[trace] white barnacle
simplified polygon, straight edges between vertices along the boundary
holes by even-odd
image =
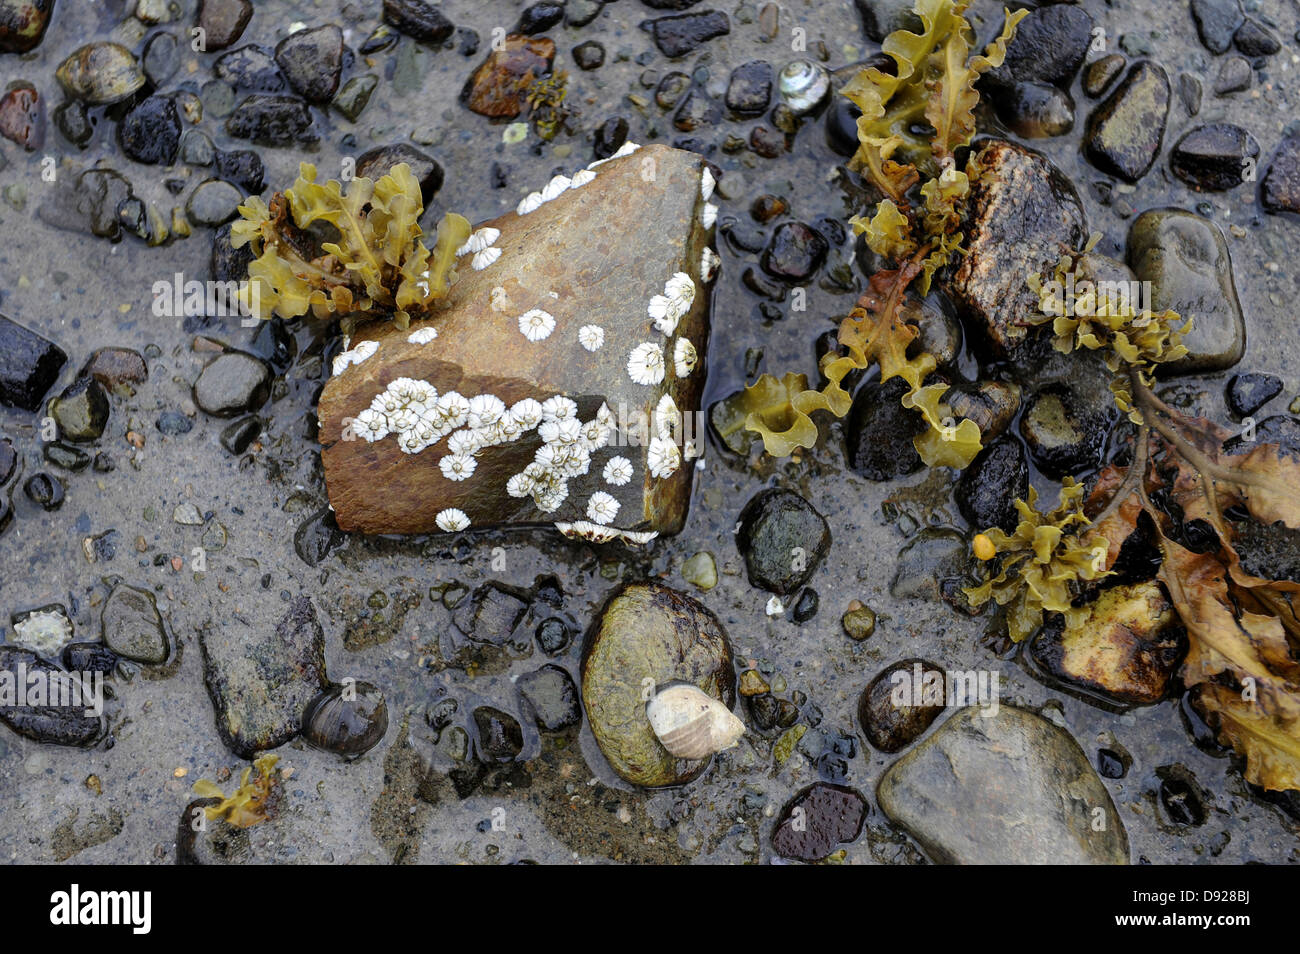
[[[681,414],[674,400],[669,394],[664,394],[657,404],[653,414],[653,425],[656,436],[671,441],[680,430],[682,422]]]
[[[497,261],[500,257],[502,253],[501,249],[494,247],[490,247],[475,253],[471,264],[475,271],[482,271]]]
[[[449,429],[453,429],[463,426],[469,417],[470,401],[456,391],[449,391],[438,397],[435,407],[442,419],[442,427]]]
[[[503,313],[511,310],[511,302],[506,289],[502,286],[494,286],[489,293],[489,307],[494,311]]]
[[[653,437],[650,442],[647,453],[647,466],[652,477],[665,478],[672,476],[678,469],[681,463],[681,454],[677,445],[670,440],[660,437]]]
[[[454,455],[472,455],[478,453],[483,447],[477,431],[468,429],[455,431],[448,439],[447,446],[450,453]]]
[[[538,425],[542,419],[544,413],[542,404],[534,399],[526,398],[513,405],[510,409],[510,415],[515,422],[523,430],[530,430]]]
[[[620,505],[613,496],[603,491],[597,491],[589,499],[586,511],[588,517],[591,521],[600,525],[606,525],[610,523],[616,518]]]
[[[642,385],[656,385],[663,380],[665,373],[665,361],[662,347],[654,342],[644,342],[634,347],[630,352],[627,367],[628,375],[634,383]]]
[[[612,425],[608,424],[597,418],[582,425],[580,439],[583,447],[589,452],[593,452],[602,448],[608,443],[612,430]]]
[[[541,309],[533,308],[519,317],[518,324],[521,332],[531,343],[543,340],[550,336],[555,326],[555,318],[547,312]]]
[[[620,531],[620,536],[623,541],[630,545],[643,545],[650,542],[659,536],[659,531],[626,531]]]
[[[572,180],[568,177],[563,175],[557,175],[551,179],[543,189],[541,195],[544,202],[548,202],[557,198],[570,188]]]
[[[581,539],[600,544],[608,543],[620,538],[622,534],[619,530],[598,525],[589,521],[577,521],[573,522],[556,522],[555,529],[565,536],[572,539]]]
[[[522,216],[532,213],[542,206],[546,201],[543,197],[541,192],[533,192],[520,201],[517,207],[517,215]]]
[[[567,397],[556,395],[546,400],[542,405],[542,421],[561,421],[571,419],[576,419],[578,410],[576,403]]]
[[[569,189],[578,189],[595,180],[596,176],[595,172],[587,168],[576,173],[572,178]]]
[[[387,415],[389,431],[399,434],[405,432],[414,431],[420,419],[418,414],[407,407],[402,407]]]
[[[428,344],[437,338],[437,331],[435,327],[431,326],[426,326],[413,331],[407,338],[408,343],[419,345]]]
[[[397,441],[400,450],[407,454],[417,454],[429,447],[431,442],[424,438],[416,429],[408,429],[398,433]]]
[[[590,324],[581,327],[578,332],[578,340],[582,347],[589,352],[594,352],[603,346],[605,335],[604,330],[600,325]]]
[[[701,278],[706,283],[712,282],[716,276],[720,265],[720,258],[710,247],[705,246],[701,254]]]
[[[339,375],[350,366],[358,365],[376,353],[378,349],[378,342],[368,340],[360,343],[355,347],[340,353],[332,361],[332,372],[335,376]]]
[[[683,457],[687,460],[691,460],[702,457],[702,452],[695,440],[688,440],[684,442],[683,451]]]
[[[471,456],[463,454],[450,454],[440,459],[439,466],[445,478],[454,481],[461,481],[471,477],[477,465],[477,461]]]
[[[712,228],[716,222],[718,211],[718,207],[710,203],[706,202],[701,215],[701,221],[705,229]]]
[[[534,478],[526,473],[514,474],[506,483],[506,493],[513,498],[523,498],[531,495],[537,483]]]
[[[631,155],[641,148],[640,144],[630,141],[626,141],[614,154],[613,158],[619,158]]]
[[[615,456],[608,461],[603,470],[603,479],[612,486],[623,486],[631,480],[633,475],[633,465],[628,458],[621,456]]]
[[[701,180],[701,195],[703,200],[707,202],[711,199],[716,185],[716,180],[710,169],[706,166],[703,170]]]
[[[537,430],[543,441],[549,444],[575,444],[583,437],[582,424],[575,418],[566,418],[559,420],[544,420]]]
[[[457,508],[448,508],[439,512],[435,519],[436,525],[445,532],[454,532],[466,529],[470,524],[470,520],[464,512]]]
[[[457,256],[463,256],[467,254],[480,252],[494,245],[501,235],[500,230],[493,228],[482,228],[473,233],[465,244],[460,247],[457,252]]]
[[[697,365],[698,361],[698,352],[692,343],[684,337],[679,337],[674,344],[674,369],[678,378],[684,378],[690,375]]]
[[[486,427],[496,423],[500,420],[506,409],[503,401],[494,395],[488,394],[481,394],[470,399],[467,414],[467,420],[469,427],[477,429]]]
[[[367,408],[359,413],[354,419],[353,426],[353,433],[365,440],[372,443],[385,437],[388,433],[388,427],[386,415],[371,408]]]
[[[535,502],[540,510],[547,513],[556,511],[567,498],[568,494],[567,484],[561,479],[534,494]]]
[[[687,273],[677,272],[666,283],[663,295],[657,295],[652,298],[648,307],[649,316],[654,320],[656,328],[666,336],[672,335],[679,321],[690,309],[694,301],[696,289],[694,282]]]

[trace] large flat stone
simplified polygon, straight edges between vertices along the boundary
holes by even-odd
[[[710,290],[706,275],[712,230],[703,219],[713,213],[702,190],[703,160],[693,153],[652,145],[593,169],[597,177],[521,216],[516,210],[479,226],[500,231],[493,245],[501,256],[479,271],[468,254],[461,258],[445,312],[402,332],[387,320],[364,325],[350,344],[352,356],[375,349],[358,363],[336,368],[319,401],[325,479],[340,529],[374,533],[422,533],[446,528],[437,518],[450,509],[462,511],[472,527],[587,523],[593,493],[609,494],[619,507],[603,533],[676,533],[684,522],[693,468],[686,442],[703,449],[703,427],[696,423],[704,381]],[[590,423],[605,404],[620,426],[604,446],[591,451],[587,473],[569,476],[564,501],[545,511],[532,496],[511,497],[506,484],[532,463],[544,440],[535,424],[511,441],[479,449],[469,478],[452,480],[442,468],[452,433],[415,453],[405,453],[395,436],[362,440],[356,421],[389,384],[401,377],[429,383],[440,395],[495,396],[508,408],[524,400],[571,399],[581,422]],[[653,476],[648,432],[640,429],[667,395],[686,421],[671,443],[682,460],[673,472]],[[694,286],[694,300],[669,335],[658,330],[647,309],[676,273],[686,273]],[[647,343],[662,350],[665,368],[658,380],[639,384],[628,372],[632,350]],[[550,333],[533,341],[521,331],[520,318],[536,308],[554,320]],[[631,463],[631,477],[622,485],[604,478],[605,467],[616,456]],[[674,350],[689,347],[699,356],[692,372],[679,375]],[[603,344],[591,351],[579,341],[579,329],[595,325],[603,331]],[[421,343],[433,327],[437,338]]]

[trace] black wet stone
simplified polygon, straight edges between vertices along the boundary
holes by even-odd
[[[69,644],[64,650],[62,659],[64,667],[71,672],[93,672],[112,673],[117,664],[118,658],[114,652],[102,643],[80,642]]]
[[[422,200],[427,207],[444,182],[444,169],[437,160],[418,149],[405,143],[393,143],[368,150],[357,159],[355,175],[376,180],[389,172],[392,167],[403,162],[411,167],[412,174],[420,184]]]
[[[105,726],[102,716],[87,716],[86,711],[93,703],[93,699],[87,698],[84,705],[0,706],[0,718],[10,729],[26,738],[45,743],[82,747],[92,745],[103,734]],[[0,669],[12,674],[12,684],[30,688],[32,674],[46,674],[42,682],[53,684],[51,677],[59,668],[27,650],[6,645],[0,647]]]
[[[1281,142],[1264,177],[1261,190],[1262,203],[1268,212],[1300,212],[1300,134],[1293,134]]]
[[[237,281],[247,279],[247,267],[255,258],[250,245],[245,245],[236,250],[230,241],[230,224],[219,227],[214,235],[210,263],[211,274],[213,279],[220,282]]]
[[[342,31],[337,25],[329,24],[315,28],[300,30],[286,37],[276,46],[275,59],[292,88],[310,102],[323,103],[331,99],[338,88],[343,62],[343,42]]]
[[[124,153],[133,160],[145,164],[170,164],[174,161],[179,144],[182,128],[180,116],[172,99],[161,96],[150,96],[141,101],[124,118],[118,126],[118,141]]]
[[[305,103],[295,98],[260,94],[245,97],[226,120],[226,131],[235,138],[246,139],[261,145],[280,146],[315,143],[320,138],[314,127],[311,112]]]
[[[600,68],[604,64],[606,52],[604,46],[596,40],[589,40],[575,46],[571,51],[574,62],[580,69],[590,71]]]
[[[326,507],[310,515],[298,526],[294,536],[294,551],[307,566],[316,567],[335,549],[343,544],[346,538],[337,525],[332,511]]]
[[[514,32],[529,36],[538,35],[558,24],[564,16],[565,3],[547,0],[529,5],[522,11]]]
[[[1121,72],[1126,64],[1126,59],[1122,54],[1114,53],[1103,57],[1089,64],[1085,71],[1083,85],[1084,90],[1088,95],[1093,97],[1100,96]]]
[[[807,583],[828,551],[831,543],[831,534],[826,520],[807,500],[790,490],[767,489],[752,497],[740,514],[736,545],[745,561],[749,580],[752,585],[780,595],[791,593]]]
[[[0,487],[7,483],[16,469],[18,456],[9,438],[0,438]]]
[[[872,381],[862,386],[854,398],[846,428],[848,463],[854,472],[868,479],[878,481],[890,480],[913,473],[921,468],[922,464],[912,439],[925,431],[926,425],[920,415],[900,413],[900,400],[909,388],[901,378],[893,378],[883,384]]]
[[[1228,123],[1214,123],[1195,128],[1180,138],[1171,151],[1170,166],[1176,176],[1197,191],[1224,191],[1241,185],[1247,178],[1247,170],[1253,171],[1260,152],[1259,144],[1244,128]]]
[[[198,24],[204,31],[207,50],[221,49],[237,41],[245,29],[254,12],[251,0],[202,0]]]
[[[218,417],[233,417],[261,407],[270,395],[271,370],[263,361],[251,355],[236,351],[228,351],[219,356],[204,368],[194,386],[193,393],[196,405],[207,414]]]
[[[0,314],[0,404],[35,412],[67,360],[67,355],[58,347],[40,335]]]
[[[919,659],[907,659],[894,664],[879,673],[864,690],[859,700],[858,717],[864,734],[873,747],[882,752],[895,753],[911,744],[934,722],[946,706],[946,675],[938,665]],[[904,700],[906,704],[899,704],[898,699]]]
[[[42,456],[49,463],[62,469],[74,472],[79,472],[85,469],[90,463],[91,459],[88,453],[66,443],[56,441],[44,445],[42,449]]]
[[[1200,787],[1190,773],[1185,770],[1162,768],[1157,770],[1157,774],[1162,777],[1159,793],[1160,804],[1169,820],[1177,826],[1198,827],[1207,822],[1208,814]]]
[[[577,27],[585,26],[595,20],[603,10],[605,0],[568,0],[565,4],[565,23],[570,26]]]
[[[776,228],[762,258],[762,267],[767,274],[785,281],[795,283],[809,280],[825,261],[830,246],[821,232],[802,222],[786,222]]]
[[[255,416],[248,416],[233,422],[222,430],[219,439],[224,449],[236,456],[243,454],[262,432],[262,424],[260,419]]]
[[[1171,89],[1167,73],[1160,65],[1147,61],[1142,61],[1134,65],[1122,82],[1090,113],[1084,138],[1084,152],[1091,163],[1103,171],[1131,182],[1137,181],[1149,170],[1159,153],[1168,116]]]
[[[355,122],[368,104],[371,96],[379,83],[379,77],[373,74],[352,77],[333,99],[332,106],[351,121]]]
[[[1102,748],[1097,751],[1097,771],[1103,778],[1120,779],[1124,777],[1128,769],[1128,764],[1124,756],[1114,750],[1107,748]]]
[[[233,184],[246,194],[253,195],[261,192],[264,186],[265,168],[262,160],[258,154],[251,150],[217,151],[214,160],[214,166],[217,176]]]
[[[518,594],[496,583],[486,583],[475,589],[470,601],[458,609],[452,621],[458,630],[473,642],[500,646],[508,643],[528,609],[528,601]]]
[[[662,54],[670,58],[682,57],[694,52],[708,41],[730,33],[730,20],[724,12],[709,10],[662,17],[647,22],[642,25],[650,30],[655,44]]]
[[[835,784],[818,782],[798,793],[785,807],[772,836],[773,849],[782,857],[809,862],[819,861],[829,856],[839,845],[853,842],[860,834],[870,807],[856,790]]]
[[[810,587],[802,590],[797,598],[791,615],[794,622],[798,624],[802,624],[809,621],[815,617],[819,609],[820,602],[818,593]]]
[[[1019,82],[997,94],[996,103],[998,115],[1011,131],[1025,138],[1044,138],[1064,135],[1073,128],[1075,120],[1075,105],[1069,93],[1053,84],[1034,82]]]
[[[110,408],[107,394],[103,386],[93,378],[81,378],[70,385],[58,396],[50,401],[49,410],[58,427],[59,433],[64,439],[81,443],[97,440],[102,434],[108,419]]]
[[[552,617],[541,622],[536,628],[535,635],[538,646],[549,655],[556,655],[565,650],[573,638],[572,630],[562,618]]]
[[[1228,49],[1238,28],[1243,22],[1244,18],[1237,0],[1191,0],[1191,12],[1203,45],[1213,53],[1223,53]]]
[[[94,128],[89,119],[85,105],[79,100],[68,100],[54,109],[53,116],[56,126],[65,139],[80,147],[85,146],[93,136]]]
[[[57,510],[63,502],[65,494],[63,484],[57,477],[45,472],[37,472],[27,479],[24,484],[24,492],[28,499],[47,511]]]
[[[1098,466],[1112,423],[1112,414],[1095,406],[1094,402],[1065,384],[1051,384],[1030,399],[1021,418],[1020,429],[1035,464],[1043,473],[1055,479],[1084,472]]]
[[[1002,65],[987,75],[991,82],[1006,85],[1016,82],[1033,82],[1068,85],[1084,60],[1092,39],[1093,19],[1084,9],[1068,4],[1058,4],[1032,11],[1018,25]]]
[[[750,117],[762,115],[770,105],[774,82],[772,65],[766,61],[756,60],[738,66],[731,72],[725,96],[725,102],[728,109],[737,116]]]
[[[1253,77],[1253,71],[1249,62],[1242,56],[1232,56],[1223,60],[1214,83],[1214,92],[1220,97],[1248,89],[1251,85]]]
[[[258,45],[251,44],[224,54],[217,59],[214,68],[217,77],[237,88],[254,92],[273,93],[283,93],[287,87],[287,82],[271,52]]]
[[[720,104],[704,90],[698,87],[692,89],[682,102],[673,119],[674,127],[683,132],[692,132],[702,128],[713,128],[721,122],[722,110]]]
[[[606,159],[613,155],[626,143],[629,132],[629,123],[623,116],[615,116],[604,121],[596,132],[593,147],[593,153],[596,159]]]
[[[442,12],[438,5],[426,0],[383,0],[383,21],[416,40],[429,43],[442,43],[451,37],[455,31],[455,26]]]
[[[142,69],[154,87],[161,87],[176,71],[180,65],[179,42],[172,33],[162,32],[151,37],[145,47],[142,59]]]
[[[549,732],[557,732],[581,723],[582,712],[578,690],[570,673],[561,667],[553,664],[548,664],[533,672],[520,676],[516,684],[527,708],[532,714],[539,728]]]
[[[523,738],[521,726],[513,716],[496,708],[488,706],[480,706],[473,711],[473,719],[477,732],[477,744],[476,751],[481,761],[509,761],[515,759],[523,750]]]
[[[855,156],[859,143],[857,128],[857,121],[861,114],[861,110],[844,96],[833,96],[830,106],[826,111],[825,119],[826,129],[826,140],[831,149],[840,155],[847,157]]]
[[[223,179],[210,178],[197,185],[186,202],[186,215],[192,223],[199,226],[212,227],[221,225],[234,219],[238,213],[238,207],[244,199],[242,191],[230,182]]]
[[[1019,521],[1019,516],[1014,504],[1015,500],[1027,498],[1029,487],[1029,471],[1028,460],[1024,447],[1014,438],[1002,437],[986,447],[959,478],[955,490],[955,499],[964,518],[973,529],[980,531],[996,527],[1012,534]]]
[[[1252,57],[1270,56],[1280,51],[1281,45],[1277,37],[1268,29],[1253,19],[1248,18],[1238,29],[1234,35],[1233,41],[1238,50],[1245,56]]]

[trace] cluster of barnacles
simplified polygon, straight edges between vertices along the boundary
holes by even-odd
[[[501,257],[502,250],[495,246],[501,235],[500,230],[490,227],[486,227],[476,230],[470,237],[457,251],[457,258],[472,254],[471,265],[475,271],[481,271],[493,264]]]
[[[580,421],[576,404],[570,399],[556,395],[542,404],[542,420],[537,430],[544,443],[535,451],[534,459],[522,472],[511,477],[506,484],[506,492],[513,498],[531,497],[543,513],[555,512],[568,497],[568,480],[586,474],[590,467],[591,455],[609,442],[614,426],[613,412],[604,403],[590,422]],[[588,515],[594,522],[605,524],[612,522],[617,514],[619,503],[605,493],[599,501],[589,502]]]

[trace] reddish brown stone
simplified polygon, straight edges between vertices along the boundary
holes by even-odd
[[[30,151],[35,151],[43,146],[45,134],[45,117],[44,104],[36,90],[29,86],[20,86],[9,91],[0,100],[0,134]]]
[[[532,81],[549,73],[555,53],[555,45],[551,38],[510,35],[505,39],[501,49],[492,51],[469,78],[461,95],[462,100],[472,111],[491,118],[515,118],[522,112],[527,88]]]

